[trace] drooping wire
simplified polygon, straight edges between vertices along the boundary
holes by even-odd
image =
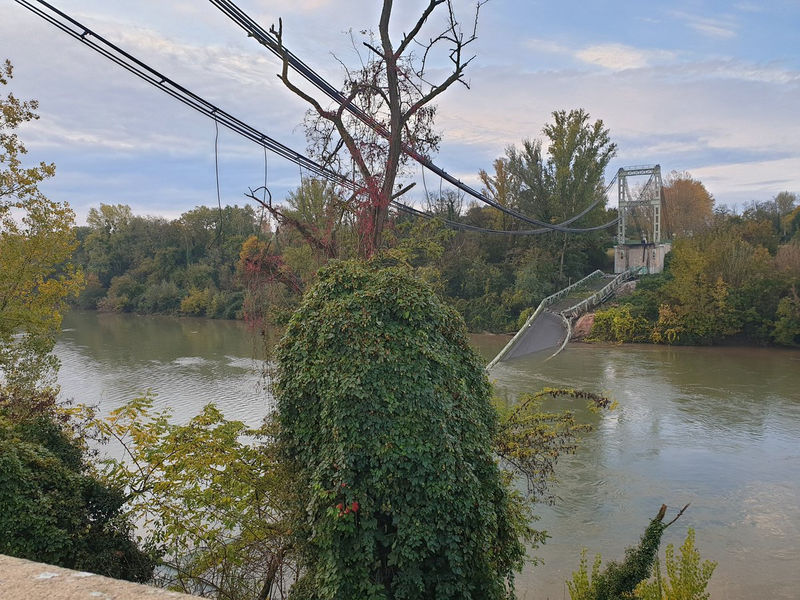
[[[219,173],[219,154],[218,150],[219,132],[218,121],[214,118],[215,130],[214,149],[215,161],[215,169],[216,191],[219,214],[216,239],[217,246],[219,246],[222,235],[223,227],[223,212],[221,204],[220,182]]]
[[[13,0],[35,14],[141,79],[154,86],[191,108],[212,119],[216,118],[221,125],[278,155],[297,164],[301,164],[309,171],[320,177],[346,185],[355,185],[306,156],[280,143],[190,91],[104,38],[68,15],[43,0]]]
[[[384,126],[357,106],[289,50],[271,33],[267,31],[230,0],[210,0],[210,2],[225,14],[249,35],[280,59],[285,61],[299,74],[323,93],[382,136],[388,139],[391,133]],[[459,189],[482,202],[522,221],[548,229],[569,233],[579,233],[595,229],[565,227],[565,223],[553,224],[532,218],[489,198],[451,175],[436,165],[428,158],[404,143],[401,151],[426,168],[432,171]],[[603,225],[603,229],[618,223],[617,218]]]
[[[214,120],[217,125],[221,123],[230,130],[297,165],[301,170],[305,169],[315,175],[333,182],[351,190],[358,190],[358,184],[323,166],[306,156],[293,150],[233,116],[162,74],[43,0],[14,0],[38,16],[131,73],[200,113]],[[540,229],[528,230],[493,230],[445,220],[445,224],[454,228],[489,233],[519,235],[539,235],[554,230],[578,233],[603,229],[617,222],[617,218],[609,224],[588,228],[569,228],[524,218],[523,220],[546,225]],[[391,201],[395,207],[416,216],[432,218],[433,216],[396,201]],[[54,15],[32,4],[33,1],[48,8]],[[565,223],[573,221],[583,214],[573,217]],[[506,209],[499,203],[496,208]],[[453,179],[448,176],[443,178],[449,180]]]
[[[258,229],[256,233],[256,236],[260,241],[262,232],[264,216],[266,208],[267,196],[268,170],[268,160],[266,147],[263,148],[264,158],[264,175],[263,196],[261,209],[259,215]]]

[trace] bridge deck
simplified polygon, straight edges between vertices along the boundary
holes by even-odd
[[[559,313],[565,310],[572,308],[604,287],[609,283],[613,276],[605,276],[603,277],[598,277],[587,282],[579,288],[574,291],[567,296],[548,306],[546,310],[553,313]]]
[[[611,295],[621,283],[638,274],[638,269],[632,269],[615,276],[596,271],[588,276],[565,289],[543,300],[532,316],[514,337],[488,365],[486,369],[491,369],[498,361],[516,358],[551,349],[559,352],[570,336],[571,328],[568,319],[575,318],[599,304]]]

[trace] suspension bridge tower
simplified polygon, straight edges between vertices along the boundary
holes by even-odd
[[[660,165],[620,168],[617,174],[619,222],[615,250],[615,272],[620,273],[630,268],[640,267],[646,269],[648,273],[658,273],[663,270],[665,257],[671,248],[671,244],[661,242],[661,222],[663,191]],[[630,192],[633,184],[635,192]]]

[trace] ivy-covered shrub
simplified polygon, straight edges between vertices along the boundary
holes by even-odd
[[[628,547],[625,551],[625,557],[621,562],[611,561],[601,570],[601,555],[596,555],[590,575],[588,568],[587,552],[585,548],[582,550],[579,569],[572,574],[572,578],[566,582],[571,600],[619,600],[638,597],[634,593],[638,585],[649,577],[653,566],[658,560],[657,554],[663,532],[669,525],[662,522],[667,507],[663,505],[661,511],[648,525],[637,546]]]
[[[292,589],[292,598],[425,599],[512,598],[512,575],[524,557],[524,546],[517,540],[513,504],[491,452],[497,416],[490,404],[490,387],[478,356],[469,347],[463,320],[424,284],[399,268],[379,269],[358,263],[343,262],[328,265],[293,316],[277,351],[278,371],[274,389],[277,398],[283,447],[300,489],[300,516],[295,531],[301,551],[302,578]]]

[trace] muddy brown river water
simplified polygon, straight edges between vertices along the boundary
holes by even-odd
[[[615,411],[597,416],[578,403],[570,408],[596,428],[585,437],[577,454],[560,461],[555,491],[560,499],[554,506],[540,506],[538,525],[552,536],[546,545],[533,551],[545,564],[526,567],[516,580],[519,599],[568,599],[564,581],[577,566],[581,546],[610,559],[620,557],[624,548],[635,541],[663,502],[673,510],[691,501],[689,511],[665,534],[665,543],[681,544],[687,527],[694,527],[701,555],[719,562],[710,586],[712,599],[800,599],[800,351],[753,348],[676,348],[652,346],[601,346],[572,344],[550,361],[535,357],[498,364],[490,374],[498,394],[509,403],[521,393],[548,387],[574,387],[607,394],[619,403]],[[253,359],[257,344],[241,322],[76,312],[66,316],[56,352],[63,363],[59,378],[64,396],[109,410],[148,389],[158,394],[157,405],[172,408],[176,422],[191,418],[204,404],[214,401],[226,415],[255,425],[270,410],[271,402],[262,385],[260,361]],[[508,337],[477,335],[472,341],[488,361],[503,346]]]

